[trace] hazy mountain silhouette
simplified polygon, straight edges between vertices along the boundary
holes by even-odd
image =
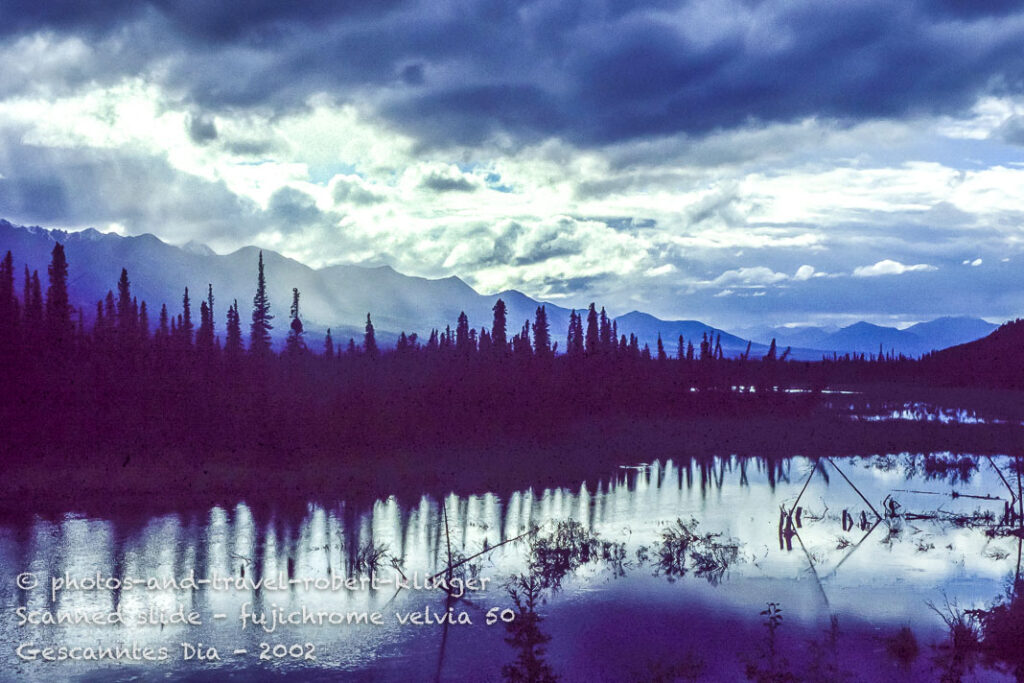
[[[733,329],[734,334],[743,338],[750,339],[756,344],[769,344],[773,337],[779,345],[814,349],[823,348],[824,340],[831,334],[841,329],[837,326],[815,326],[805,325],[790,327],[785,326],[775,327],[762,325]]]
[[[739,334],[755,341],[765,343],[774,337],[780,347],[790,346],[817,349],[825,352],[878,354],[880,344],[886,354],[891,351],[911,356],[917,356],[931,351],[969,342],[986,336],[999,326],[979,318],[946,316],[931,321],[916,324],[902,330],[894,327],[876,325],[862,321],[843,328],[806,326],[792,327],[756,327],[737,330]]]
[[[980,339],[929,354],[923,361],[924,368],[930,369],[941,368],[945,380],[951,384],[962,384],[977,382],[995,386],[1021,387],[1020,378],[1024,376],[1024,356],[1021,352],[1024,347],[1024,320],[1019,319],[1006,323],[990,334]]]
[[[635,311],[616,318],[620,329],[637,334],[641,345],[648,343],[654,350],[659,332],[667,351],[671,355],[676,354],[679,334],[687,343],[692,342],[697,348],[705,333],[715,341],[720,334],[723,352],[727,356],[737,356],[746,350],[748,340],[695,320],[663,321],[649,314]],[[751,357],[761,357],[768,351],[768,345],[752,344]],[[815,358],[820,360],[820,354],[816,354]]]
[[[336,342],[344,344],[348,337],[362,338],[366,312],[372,313],[380,343],[390,347],[401,331],[415,332],[425,338],[431,329],[453,325],[463,310],[472,328],[490,327],[494,302],[500,297],[506,302],[509,333],[519,330],[525,320],[532,320],[540,302],[514,289],[483,296],[457,277],[430,279],[404,275],[387,266],[338,265],[315,269],[270,250],[263,250],[272,312],[280,315],[274,336],[276,343],[282,343],[288,326],[284,324],[294,286],[302,292],[302,309],[309,342],[315,345],[329,326]],[[76,232],[17,226],[0,218],[0,255],[12,250],[19,274],[24,263],[44,276],[55,240],[64,243],[70,265],[69,293],[72,305],[82,308],[88,322],[94,314],[96,302],[115,288],[122,266],[128,270],[135,295],[155,313],[164,302],[172,312],[177,311],[185,285],[196,297],[214,285],[216,334],[223,336],[226,307],[237,298],[246,325],[253,295],[258,248],[248,246],[226,255],[218,255],[207,246],[194,241],[181,246],[170,245],[150,234],[127,237],[90,229]],[[941,318],[903,331],[862,323],[832,332],[826,328],[776,328],[755,339],[750,353],[756,358],[766,353],[771,337],[776,337],[780,351],[790,345],[792,359],[817,360],[826,352],[877,353],[878,347],[914,355],[975,339],[994,329],[994,325],[974,318]],[[641,348],[645,343],[654,351],[659,333],[670,356],[676,353],[679,334],[698,348],[703,334],[720,339],[725,356],[739,356],[747,347],[747,340],[696,320],[663,320],[635,310],[616,319],[619,335],[637,334]],[[544,301],[553,340],[564,350],[570,309]]]
[[[388,266],[370,267],[342,264],[317,270],[270,250],[263,250],[272,312],[285,319],[294,287],[301,291],[304,320],[312,343],[330,326],[336,340],[343,343],[348,336],[361,340],[366,313],[371,312],[382,344],[392,345],[400,331],[415,332],[425,337],[431,329],[453,325],[461,311],[465,311],[472,327],[491,326],[493,304],[500,296],[507,304],[509,330],[518,330],[527,319],[532,321],[540,302],[513,290],[482,296],[457,277],[431,279],[402,275]],[[229,304],[237,298],[245,323],[253,296],[258,247],[245,247],[226,255],[218,255],[205,245],[193,241],[179,248],[149,234],[125,237],[91,229],[75,232],[16,226],[0,218],[0,254],[13,251],[18,274],[24,265],[45,275],[54,242],[64,243],[71,268],[69,291],[73,306],[83,308],[87,321],[93,318],[96,301],[115,288],[122,267],[127,268],[137,299],[147,301],[154,312],[165,302],[171,312],[178,310],[185,285],[195,296],[212,283],[216,300],[215,318],[218,333],[223,335],[224,315]],[[545,302],[553,340],[564,340],[570,310]],[[282,342],[287,326],[276,327],[275,341]]]
[[[984,337],[996,330],[999,326],[981,319],[964,316],[953,317],[946,316],[927,322],[919,323],[908,328],[905,331],[916,335],[924,340],[929,347],[927,351],[941,349],[970,342]]]

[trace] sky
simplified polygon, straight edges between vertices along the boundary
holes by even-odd
[[[173,0],[46,1],[0,0],[0,217],[22,224],[155,235],[174,244],[199,241],[222,253],[255,243],[316,267],[340,263],[390,265],[402,273],[430,277],[459,276],[483,294],[514,288],[536,298],[578,308],[595,300],[617,315],[637,308],[668,319],[695,318],[723,326],[872,322],[902,325],[943,315],[978,315],[998,322],[1024,313],[1024,7],[1008,0],[829,0],[603,0],[310,0],[306,2]]]

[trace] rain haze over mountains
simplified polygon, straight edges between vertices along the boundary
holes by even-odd
[[[531,319],[540,304],[547,308],[553,339],[564,344],[570,309],[548,302],[539,302],[514,289],[482,295],[457,277],[429,279],[404,275],[387,266],[371,267],[338,265],[315,269],[270,250],[264,250],[272,308],[283,317],[295,286],[302,294],[304,316],[312,337],[319,337],[330,326],[336,339],[361,338],[366,313],[370,312],[383,344],[392,344],[400,332],[416,333],[425,338],[431,329],[453,325],[462,311],[476,327],[489,324],[494,303],[499,297],[507,304],[511,328]],[[18,267],[23,263],[44,273],[55,240],[65,243],[71,267],[70,293],[88,320],[96,302],[115,286],[121,267],[127,268],[136,296],[158,310],[162,302],[174,311],[187,285],[194,296],[203,296],[211,283],[222,312],[236,298],[243,313],[251,302],[259,248],[248,247],[220,256],[198,241],[176,247],[150,235],[127,237],[90,230],[72,233],[17,226],[0,220],[0,251],[12,250]],[[751,354],[764,354],[773,338],[781,348],[792,347],[795,359],[813,360],[832,353],[877,353],[881,345],[883,351],[917,355],[971,341],[989,334],[997,326],[979,318],[945,317],[900,329],[861,322],[843,328],[755,326],[728,331],[697,320],[662,320],[648,313],[608,311],[616,317],[620,334],[635,334],[653,349],[660,334],[670,354],[675,353],[679,335],[696,344],[705,333],[721,336],[722,348],[727,355],[740,355],[752,341]],[[285,324],[280,324],[278,338],[283,338]],[[580,311],[590,302],[579,301]]]

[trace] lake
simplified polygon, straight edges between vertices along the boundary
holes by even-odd
[[[471,496],[434,492],[368,500],[341,491],[335,500],[249,504],[241,501],[198,509],[150,511],[143,505],[113,507],[109,514],[10,515],[0,526],[1,674],[11,680],[250,680],[257,678],[308,680],[543,680],[548,674],[569,681],[676,680],[872,680],[1013,680],[1013,662],[978,645],[981,617],[970,613],[1004,601],[1020,568],[1021,550],[1017,468],[1013,458],[907,454],[860,458],[795,457],[783,460],[725,457],[644,463],[623,453],[623,466],[569,487],[482,492]],[[968,647],[950,635],[974,634]]]

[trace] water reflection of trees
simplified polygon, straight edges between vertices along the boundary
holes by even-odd
[[[985,552],[990,561],[1014,561],[1008,540],[1020,541],[1020,502],[1015,461],[935,454],[834,462],[828,459],[776,461],[741,457],[685,460],[683,465],[660,463],[619,472],[613,479],[573,490],[520,491],[507,496],[424,497],[415,505],[400,505],[395,498],[366,505],[309,505],[288,509],[240,506],[141,522],[91,522],[87,532],[84,520],[54,524],[53,544],[28,548],[28,541],[18,541],[28,562],[44,557],[55,573],[84,557],[73,550],[84,542],[96,547],[96,565],[118,576],[137,571],[139,558],[148,558],[174,575],[213,572],[258,577],[283,572],[289,577],[321,572],[363,575],[402,561],[411,569],[470,576],[489,571],[533,581],[542,591],[529,601],[519,586],[520,604],[509,594],[514,609],[537,615],[525,620],[536,632],[508,633],[511,647],[529,643],[534,657],[543,660],[547,645],[543,604],[576,578],[592,579],[594,571],[611,580],[637,573],[673,581],[722,583],[737,564],[754,560],[746,544],[713,527],[710,518],[678,517],[670,525],[654,526],[653,514],[679,514],[680,506],[715,500],[728,487],[791,488],[794,496],[806,486],[805,475],[831,474],[831,483],[819,498],[814,489],[780,511],[780,532],[792,535],[792,550],[806,552],[823,594],[849,554],[887,539],[919,553],[943,553],[938,538],[952,529],[972,529],[997,541]],[[1020,665],[999,642],[1010,640],[1019,621],[1020,606],[1010,598],[967,614],[980,631],[972,651],[978,664],[1014,673]],[[927,479],[929,490],[906,497],[896,488],[880,503],[877,483],[892,477],[877,477],[866,487],[862,481],[875,469],[901,469],[907,476]],[[642,675],[646,679],[685,678],[693,662],[671,661]],[[868,500],[836,502],[848,486],[840,478],[848,475]],[[192,598],[205,610],[220,598],[200,591]],[[800,659],[804,679],[813,648],[809,643]],[[914,649],[884,645],[895,660]],[[808,543],[819,532],[825,531],[826,546]],[[160,548],[173,548],[171,561],[161,559]],[[834,558],[841,560],[824,572],[819,565]],[[885,519],[876,526],[869,504]],[[511,667],[520,661],[518,652],[508,657]],[[827,637],[815,642],[826,652]],[[628,532],[633,534],[631,544],[622,543]]]
[[[551,638],[540,629],[542,619],[537,610],[549,596],[559,590],[567,576],[587,565],[606,570],[615,578],[625,577],[629,569],[650,566],[655,576],[665,575],[672,582],[690,572],[717,586],[731,565],[739,561],[741,544],[733,539],[723,539],[721,533],[698,533],[699,522],[692,518],[684,523],[681,519],[663,531],[661,542],[653,548],[642,546],[636,552],[636,563],[628,560],[625,543],[608,541],[575,520],[558,521],[552,530],[546,532],[536,529],[527,542],[529,553],[526,574],[513,574],[506,584],[506,589],[515,607],[516,618],[506,626],[510,635],[505,639],[517,652],[515,661],[502,667],[503,678],[508,681],[546,681],[557,679],[544,659],[545,645]],[[695,679],[704,669],[703,661],[691,658],[650,671],[651,680]]]
[[[1017,456],[1000,465],[990,456],[967,456],[948,453],[875,457],[864,461],[868,467],[885,471],[899,470],[908,481],[915,478],[948,485],[948,490],[893,489],[883,500],[880,513],[838,466],[837,470],[877,517],[877,522],[869,527],[862,511],[860,528],[867,531],[857,544],[841,536],[834,547],[846,553],[828,576],[832,576],[879,525],[887,532],[879,542],[889,546],[909,540],[919,554],[936,550],[934,539],[945,536],[953,529],[975,531],[990,539],[1017,538],[1017,565],[1005,595],[983,608],[963,609],[955,601],[945,600],[941,606],[928,603],[946,627],[947,637],[935,646],[931,663],[934,675],[941,681],[960,681],[980,667],[1013,676],[1017,681],[1024,681],[1024,583],[1021,579],[1021,560],[1024,537],[1024,488],[1021,481],[1024,458]],[[747,677],[756,681],[839,680],[840,673],[827,656],[826,642],[809,641],[805,649],[814,653],[808,669],[794,670],[775,649],[775,632],[782,622],[781,617],[767,624],[770,628],[759,658],[748,660]],[[780,547],[793,551],[796,538],[827,605],[828,599],[816,566],[821,559],[808,551],[799,535],[802,528],[799,502],[815,472],[825,473],[820,463],[830,459],[817,459],[794,503],[781,508],[779,526]],[[884,640],[885,651],[901,670],[908,671],[920,652],[916,635],[907,626]],[[962,487],[984,468],[999,477],[988,489],[966,493]],[[856,514],[844,508],[839,516],[821,515],[841,523],[844,533],[855,527]],[[896,499],[905,493],[914,494],[915,501],[936,500],[936,506],[911,509]],[[985,555],[997,561],[1009,559],[1010,553],[998,547],[987,550]],[[952,510],[944,506],[956,500],[961,508]],[[832,646],[837,636],[837,622],[833,620]],[[964,501],[978,502],[974,509],[965,509]],[[824,673],[824,678],[816,677],[815,671]]]
[[[542,619],[536,610],[543,600],[543,592],[547,588],[538,574],[532,572],[527,575],[513,575],[506,584],[506,590],[515,608],[515,618],[505,626],[508,632],[505,641],[517,651],[517,656],[513,662],[502,667],[502,675],[504,680],[516,683],[548,683],[559,679],[544,658],[546,644],[552,638],[540,629]]]
[[[982,531],[987,538],[1017,538],[1017,563],[1005,593],[986,607],[967,609],[946,598],[941,606],[929,602],[929,607],[940,617],[947,630],[947,638],[936,646],[933,663],[941,681],[958,682],[980,665],[1013,676],[1016,681],[1024,683],[1024,582],[1021,575],[1021,559],[1024,548],[1024,499],[1022,481],[1023,458],[1017,456],[1010,463],[1005,473],[991,457],[987,460],[993,471],[997,473],[1002,487],[982,495],[966,495],[970,498],[1003,503],[1001,511],[981,508],[965,513],[953,513],[940,508],[932,511],[914,512],[904,510],[898,505],[889,505],[888,518],[914,521],[927,520],[942,526]],[[979,469],[979,458],[953,458],[946,471],[951,484],[965,480],[964,473]],[[966,496],[954,490],[948,493],[952,499]],[[1007,559],[1010,553],[998,552],[998,559]]]
[[[587,529],[575,519],[556,522],[554,531],[547,535],[535,534],[529,544],[529,573],[539,581],[542,588],[558,590],[564,578],[570,573],[587,564],[599,564],[609,569],[614,577],[624,577],[627,569],[625,544],[604,540],[596,533]]]
[[[685,576],[689,570],[712,585],[718,585],[730,567],[739,561],[741,544],[736,539],[723,539],[723,534],[709,532],[702,534],[698,533],[699,522],[692,517],[687,523],[680,519],[662,532],[662,539],[654,551],[653,569],[656,576],[664,575],[670,582]],[[646,560],[649,550],[642,546],[638,551],[638,558]]]

